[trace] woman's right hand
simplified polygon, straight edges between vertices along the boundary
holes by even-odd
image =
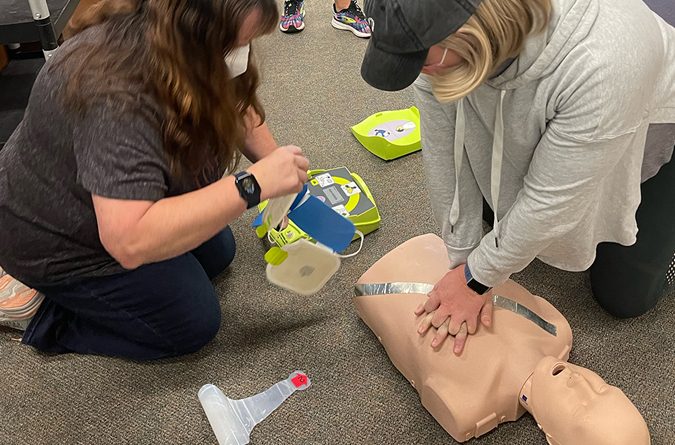
[[[260,187],[261,193],[261,202],[268,199],[300,192],[308,179],[309,160],[302,155],[302,150],[295,145],[281,146],[246,170],[254,175]]]
[[[430,346],[434,348],[441,344],[448,335],[455,337],[454,352],[459,355],[462,351],[468,334],[474,334],[477,329],[479,316],[483,325],[489,328],[492,323],[492,293],[490,292],[485,295],[476,294],[466,283],[465,271],[465,265],[460,265],[446,274],[434,287],[429,294],[429,298],[415,310],[415,315],[424,317],[417,333],[423,336],[432,325],[438,330]]]

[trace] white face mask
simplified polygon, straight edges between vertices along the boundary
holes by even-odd
[[[237,77],[241,75],[247,71],[248,62],[249,60],[250,44],[235,48],[230,53],[225,56],[225,61],[229,69],[231,78]]]

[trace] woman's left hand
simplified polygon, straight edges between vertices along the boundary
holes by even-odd
[[[437,327],[437,332],[430,347],[437,347],[444,341],[448,334],[455,337],[454,353],[460,354],[463,349],[467,336],[476,332],[479,314],[483,325],[490,327],[492,319],[492,305],[491,292],[481,295],[477,294],[467,286],[464,271],[464,264],[449,272],[440,280],[429,294],[429,298],[415,310],[415,315],[424,317],[418,331],[421,336],[426,333],[430,326]]]

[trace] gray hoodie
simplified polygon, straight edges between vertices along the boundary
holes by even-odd
[[[522,270],[536,257],[556,267],[573,271],[585,270],[594,262],[596,244],[607,241],[630,245],[636,241],[637,227],[634,215],[640,202],[640,181],[654,175],[672,156],[675,133],[669,130],[675,122],[675,30],[652,12],[641,0],[553,0],[553,11],[548,31],[527,41],[526,48],[503,73],[485,83],[463,100],[448,104],[438,103],[424,74],[414,84],[421,119],[423,156],[432,208],[447,247],[452,268],[467,261],[476,280],[491,287],[504,283],[510,274]],[[495,212],[494,230],[483,238],[481,221],[483,195]],[[645,149],[649,131],[660,132]]]

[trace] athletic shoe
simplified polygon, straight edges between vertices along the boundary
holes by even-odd
[[[672,262],[668,268],[666,275],[666,281],[664,287],[664,296],[668,295],[675,290],[675,257],[674,255]]]
[[[0,326],[5,326],[16,329],[25,331],[28,325],[37,311],[44,298],[42,294],[30,288],[7,274],[0,276]]]
[[[293,33],[299,32],[303,30],[305,26],[303,20],[305,15],[304,4],[303,0],[286,0],[284,4],[284,13],[281,18],[280,28],[282,32]]]
[[[349,7],[338,12],[333,4],[334,14],[332,21],[332,26],[337,29],[350,31],[357,36],[363,38],[369,38],[371,35],[371,30],[367,19],[355,0],[352,0]]]

